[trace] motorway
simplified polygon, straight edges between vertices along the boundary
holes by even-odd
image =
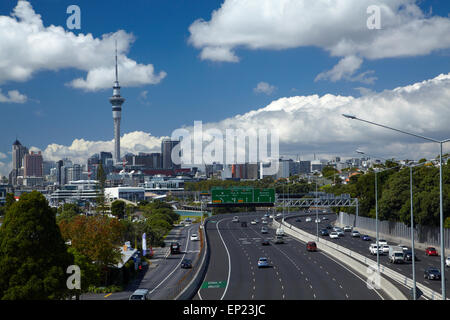
[[[193,232],[198,234],[199,224],[191,224],[193,225],[182,227],[174,227],[165,240],[166,245],[162,255],[154,259],[150,259],[151,263],[142,279],[138,279],[127,287],[124,291],[108,294],[85,294],[81,296],[81,300],[127,300],[134,291],[139,288],[150,289],[150,299],[155,300],[164,300],[171,299],[179,292],[181,280],[184,280],[181,285],[185,286],[189,281],[185,279],[187,274],[190,270],[180,268],[181,261],[185,258],[190,259],[195,263],[200,251],[200,241],[191,241],[190,236]],[[175,254],[171,255],[169,248],[171,242],[178,242],[182,249],[180,254]]]
[[[262,222],[255,225],[250,224],[251,220],[256,217],[260,220],[264,213],[247,213],[245,214],[228,214],[212,217],[206,225],[211,255],[210,262],[204,281],[194,300],[284,300],[372,300],[389,299],[383,291],[368,287],[366,280],[339,262],[321,252],[307,252],[305,244],[286,235],[284,244],[272,244],[262,247],[261,242],[263,238],[273,239],[275,235],[275,231],[269,227],[269,234],[261,234]],[[271,267],[258,269],[257,262],[260,257],[267,257]],[[238,215],[241,221],[247,221],[247,227],[242,227],[240,223],[231,222],[234,215]]]
[[[415,249],[416,256],[420,260],[415,262],[416,281],[441,294],[441,281],[424,279],[424,270],[428,267],[435,267],[440,270],[440,256],[426,256],[424,250]],[[344,237],[340,237],[339,239],[331,239],[327,236],[323,237],[327,240],[331,241],[374,260],[374,265],[376,266],[377,257],[370,254],[369,249],[370,244],[375,242],[377,238],[371,237],[372,241],[364,241],[359,238],[352,238],[350,232],[346,232]],[[298,212],[296,216],[300,218],[301,222],[296,222],[296,218],[292,217],[286,217],[285,221],[290,224],[305,231],[315,235],[317,232],[317,228],[315,222],[316,215],[314,209],[310,214],[302,213],[299,217]],[[403,264],[390,264],[387,253],[382,255],[380,255],[380,264],[400,273],[412,279],[412,262],[408,261]],[[337,218],[337,214],[320,214],[318,217],[327,216],[329,220],[319,222],[319,230],[326,227],[329,223],[333,225]],[[446,291],[448,292],[449,288],[447,279],[450,275],[449,268],[446,267],[445,273],[446,281]],[[312,218],[312,222],[306,222],[305,219],[308,215]],[[410,243],[405,241],[403,244],[411,248]],[[400,243],[390,243],[388,240],[388,245],[396,245]],[[380,234],[380,239],[384,239],[383,238]]]

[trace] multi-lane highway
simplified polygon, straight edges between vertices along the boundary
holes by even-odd
[[[426,256],[424,250],[416,250],[416,255],[419,260],[415,262],[416,277],[416,281],[426,286],[439,293],[441,293],[441,281],[424,279],[424,270],[428,267],[435,267],[440,270],[440,256]],[[371,237],[372,241],[364,241],[359,238],[352,238],[350,232],[346,232],[344,237],[340,237],[337,239],[331,239],[327,236],[324,237],[328,240],[336,243],[374,260],[374,265],[376,265],[377,257],[370,254],[369,249],[370,244],[376,241],[374,237]],[[300,216],[296,217],[288,217],[284,220],[290,224],[294,225],[296,227],[315,235],[317,233],[317,229],[315,221],[316,215],[314,210],[310,213],[300,213]],[[387,253],[382,255],[380,255],[380,264],[411,278],[412,280],[412,262],[407,261],[403,264],[390,264]],[[330,220],[321,221],[319,224],[319,230],[325,228],[329,224],[334,224],[337,217],[336,214],[320,214],[319,218],[325,216]],[[446,268],[445,275],[447,280],[450,275],[449,268]],[[404,242],[402,244],[411,249],[410,242]],[[305,219],[307,216],[311,217],[312,222],[306,222]],[[401,243],[390,243],[388,240],[388,245],[397,245]],[[446,290],[448,291],[449,287],[446,280]],[[299,217],[301,221],[296,221]],[[379,239],[382,239],[381,234]]]
[[[200,241],[191,241],[190,236],[194,233],[198,234],[199,228],[199,224],[191,224],[193,225],[183,227],[179,226],[175,227],[168,235],[165,240],[166,246],[165,254],[157,259],[150,259],[151,263],[147,271],[141,280],[130,285],[125,291],[109,294],[86,294],[81,297],[82,300],[98,300],[102,299],[113,300],[125,300],[138,288],[148,289],[150,293],[150,299],[155,300],[160,300],[173,299],[180,289],[188,283],[187,274],[191,269],[181,269],[180,265],[183,258],[191,259],[193,263],[199,263],[197,260],[200,250]],[[178,242],[181,247],[181,253],[177,254],[170,254],[169,247],[171,242]]]
[[[262,300],[305,299],[338,300],[368,300],[387,299],[385,293],[368,286],[366,280],[339,262],[320,252],[308,252],[304,243],[285,235],[285,244],[274,244],[272,240],[270,245],[264,247],[261,243],[264,238],[274,239],[275,231],[269,227],[269,234],[261,234],[262,223],[250,224],[251,220],[256,217],[261,221],[263,213],[239,214],[240,222],[231,222],[234,214],[220,215],[211,218],[206,225],[211,253],[209,266],[203,284],[194,299],[209,300],[249,300],[253,299]],[[257,262],[260,257],[266,257],[271,267],[258,269]],[[247,221],[247,227],[240,226],[242,221]]]

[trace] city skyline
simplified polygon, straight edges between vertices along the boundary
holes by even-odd
[[[290,43],[285,48],[274,50],[274,43],[265,43],[260,50],[252,50],[251,43],[232,43],[228,51],[216,56],[208,55],[217,45],[201,38],[221,26],[212,10],[218,10],[225,15],[232,15],[221,1],[200,2],[196,5],[177,4],[136,3],[137,7],[152,17],[150,26],[164,25],[156,12],[176,12],[180,8],[186,9],[180,22],[160,32],[141,21],[133,24],[125,13],[106,29],[93,21],[100,11],[100,5],[81,1],[77,3],[82,11],[81,30],[68,30],[65,24],[68,2],[62,1],[56,5],[52,2],[20,1],[20,11],[15,0],[0,4],[0,17],[7,23],[21,28],[26,21],[39,26],[39,32],[52,36],[51,23],[62,29],[68,39],[90,34],[105,45],[93,61],[97,62],[107,53],[111,58],[99,64],[110,76],[97,75],[99,83],[92,83],[96,68],[66,63],[72,56],[62,57],[61,66],[54,66],[45,55],[40,66],[31,65],[31,74],[23,79],[4,76],[0,82],[1,95],[0,102],[6,122],[0,132],[3,138],[0,147],[0,175],[7,175],[12,167],[11,143],[15,135],[33,151],[42,151],[44,158],[56,161],[64,157],[85,158],[96,152],[114,150],[111,122],[106,120],[108,91],[114,76],[114,43],[106,35],[111,33],[118,38],[118,57],[121,70],[129,61],[139,69],[124,68],[122,85],[127,95],[127,113],[123,120],[121,143],[123,153],[153,152],[159,149],[162,140],[179,127],[190,127],[195,120],[203,120],[206,127],[251,129],[278,126],[282,131],[280,138],[280,154],[299,155],[303,159],[311,159],[314,152],[325,158],[338,155],[351,157],[356,148],[365,148],[384,157],[413,158],[416,153],[433,159],[438,152],[435,146],[345,121],[340,113],[354,113],[363,117],[438,138],[446,138],[446,120],[442,113],[448,111],[450,73],[447,42],[408,53],[393,54],[388,57],[377,57],[361,52],[353,54],[360,59],[334,57],[325,46],[316,44]],[[418,11],[405,24],[427,20],[437,35],[447,29],[449,5],[434,1],[425,1],[413,4]],[[140,84],[131,82],[130,75],[139,74],[141,66],[148,72]],[[341,70],[343,77],[333,77],[333,70],[337,72],[347,62],[359,71]],[[137,9],[118,5],[121,12],[128,13]],[[403,17],[402,8],[393,7],[393,13]],[[27,110],[29,119],[13,117]],[[27,66],[28,61],[14,62],[13,66]],[[368,15],[362,11],[361,18],[363,28]],[[252,74],[239,80],[235,75],[243,73]],[[353,36],[347,29],[340,37]],[[167,49],[160,44],[166,35]],[[63,100],[65,108],[56,108]],[[364,30],[369,37],[374,30]],[[86,78],[79,70],[88,72]],[[209,24],[201,24],[200,17]],[[405,34],[399,41],[407,41]],[[70,40],[63,45],[70,48]],[[244,8],[249,14],[254,9]],[[152,37],[158,40],[152,45]],[[190,65],[182,63],[186,58]],[[300,38],[305,36],[297,30]]]

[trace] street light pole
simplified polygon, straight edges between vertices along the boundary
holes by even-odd
[[[410,201],[411,221],[411,243],[412,259],[412,263],[413,283],[413,300],[417,300],[416,293],[416,281],[415,264],[415,260],[414,239],[414,229],[413,208],[413,186],[412,182],[413,176],[412,166],[410,166]]]
[[[442,153],[443,143],[449,142],[450,139],[446,139],[441,141],[412,133],[390,127],[380,124],[362,119],[356,117],[356,116],[344,114],[342,115],[348,119],[357,120],[388,129],[419,138],[432,142],[440,144],[440,178],[439,176],[440,184],[440,231],[441,253],[441,281],[442,299],[446,301],[445,273],[445,249],[444,242],[443,205],[442,177]]]

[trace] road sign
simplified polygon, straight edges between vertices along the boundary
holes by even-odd
[[[212,188],[211,192],[212,198],[212,204],[246,204],[269,203],[275,203],[275,189],[256,189],[252,187],[234,187],[229,189],[221,188]]]
[[[227,283],[226,281],[212,281],[208,282],[206,281],[202,284],[201,288],[205,289],[214,288],[225,288]]]

